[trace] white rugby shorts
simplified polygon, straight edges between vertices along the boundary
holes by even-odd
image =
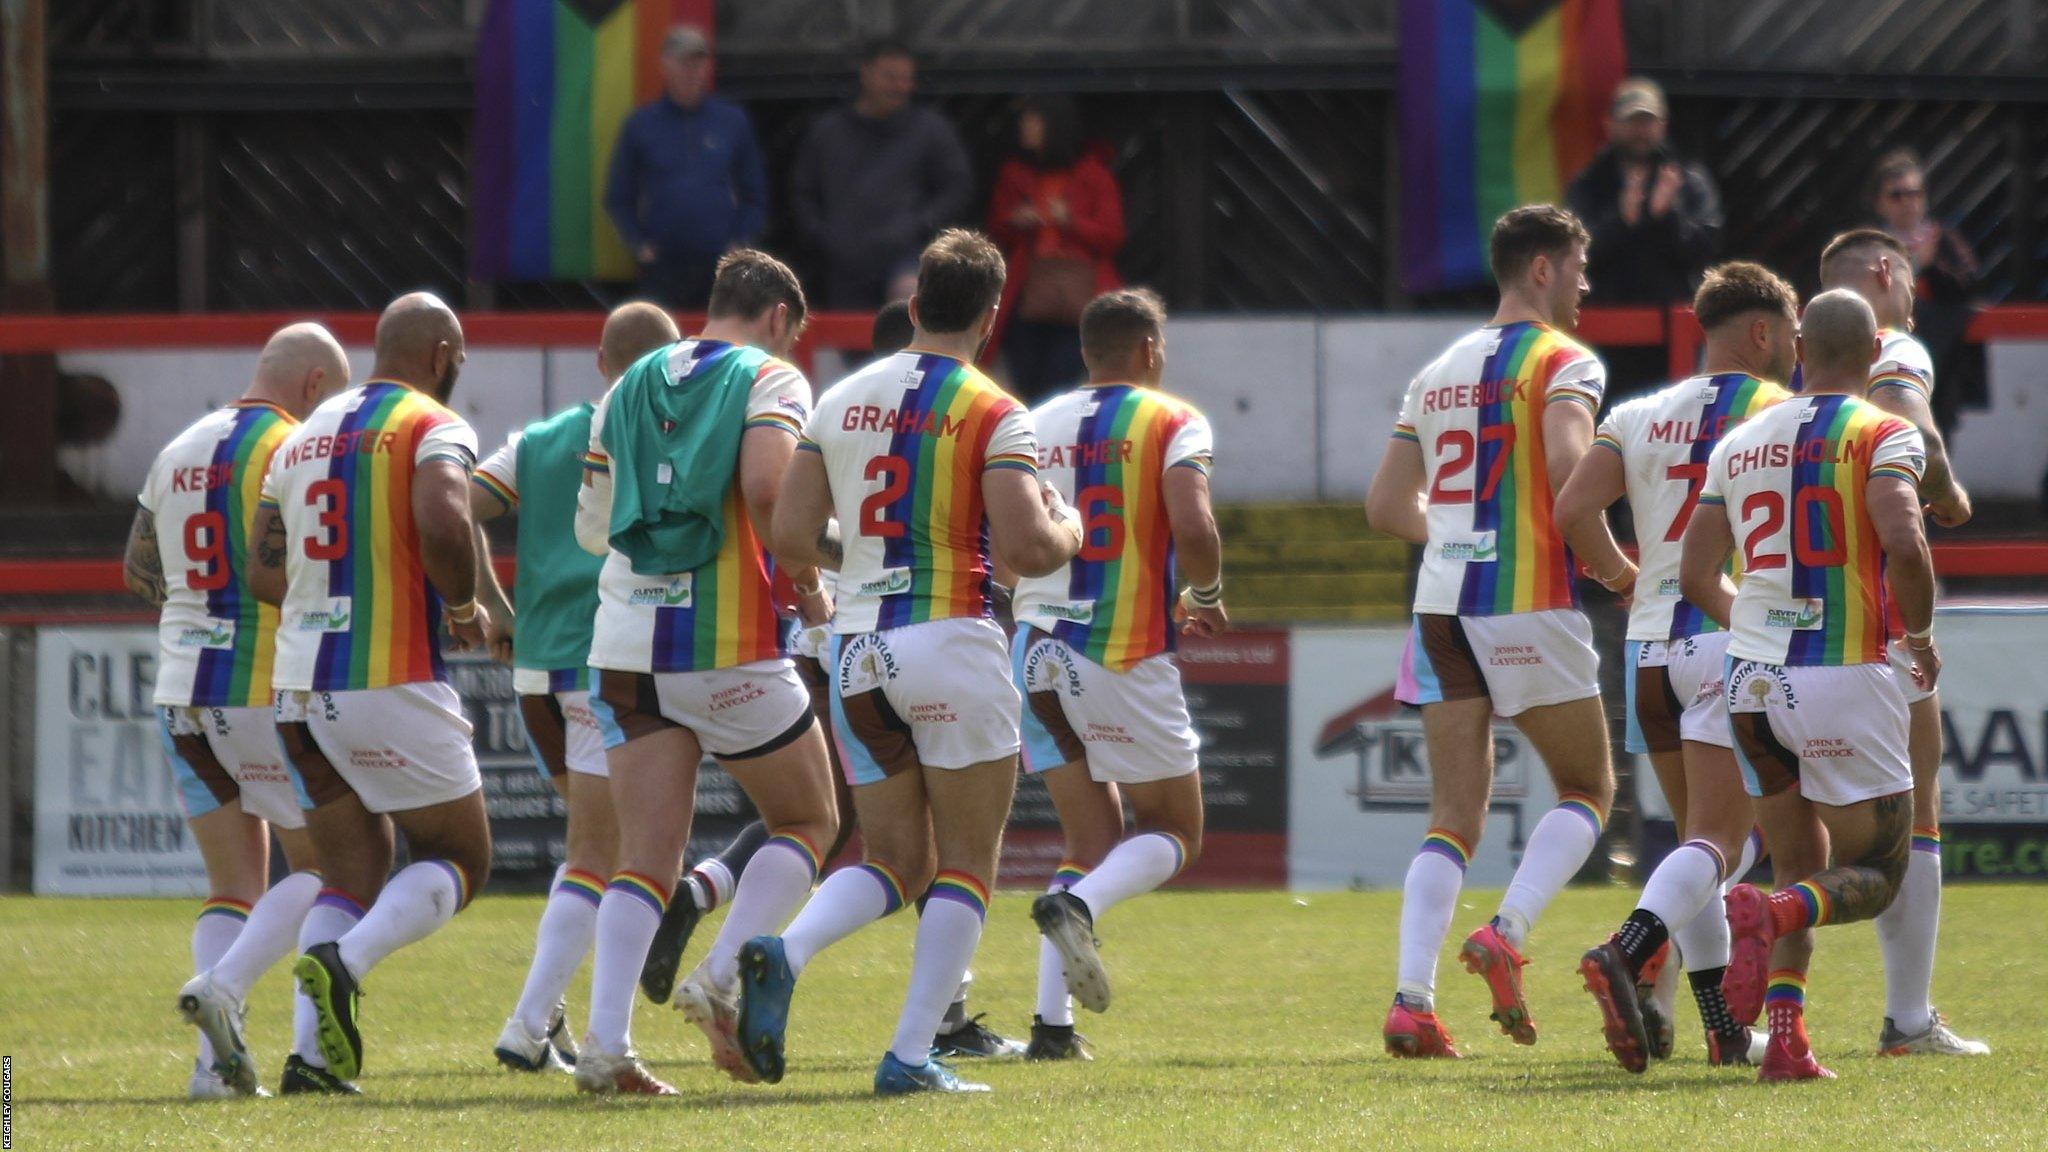
[[[689,672],[645,673],[594,668],[590,705],[607,750],[669,727],[690,730],[705,753],[728,760],[752,758],[773,752],[800,739],[813,723],[810,697],[787,657],[724,668]]]
[[[1732,743],[1722,683],[1729,633],[1717,630],[1681,640],[1629,641],[1625,644],[1627,667],[1627,708],[1625,749],[1634,754],[1678,752],[1685,740],[1729,748]]]
[[[1416,615],[1397,677],[1396,698],[1416,706],[1490,696],[1495,715],[1506,718],[1534,708],[1566,703],[1599,695],[1598,662],[1586,616],[1573,608],[1488,616]]]
[[[835,635],[831,662],[833,734],[848,781],[855,785],[870,784],[918,766],[956,770],[1018,754],[1020,745],[1019,720],[1021,701],[1013,681],[1004,633],[991,619],[948,618],[874,632]]]
[[[1772,796],[1794,785],[1810,801],[1839,807],[1912,789],[1908,755],[1909,714],[1891,668],[1882,662],[1835,666],[1783,666],[1732,658],[1727,660],[1725,693],[1737,757],[1751,796]]]
[[[286,829],[304,828],[303,810],[312,806],[291,766],[280,738],[272,709],[256,707],[193,707],[160,707],[159,726],[167,757],[188,819],[199,817],[239,798],[243,811]]]
[[[1065,642],[1028,627],[1019,627],[1012,645],[1013,677],[1026,702],[1022,715],[1022,755],[1027,773],[1043,772],[1069,762],[1085,760],[1090,777],[1099,782],[1142,783],[1182,776],[1197,771],[1199,742],[1187,709],[1176,659],[1170,653],[1155,654],[1119,674],[1075,651]]]
[[[277,694],[277,725],[311,799],[320,805],[341,794],[341,788],[355,792],[369,811],[379,813],[414,810],[452,801],[481,789],[481,779],[472,744],[473,730],[454,687],[445,682],[431,680],[370,689],[343,691],[284,691]]]

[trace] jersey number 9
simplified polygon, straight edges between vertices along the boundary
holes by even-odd
[[[187,588],[197,591],[211,592],[225,588],[230,580],[230,570],[226,561],[227,535],[225,518],[219,511],[205,511],[187,518],[184,526],[183,540],[186,557],[192,566],[186,573]]]

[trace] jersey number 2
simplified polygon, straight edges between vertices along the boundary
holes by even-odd
[[[863,499],[860,509],[859,529],[860,535],[889,539],[901,538],[906,532],[906,524],[888,517],[890,506],[905,495],[910,485],[910,464],[904,457],[891,455],[871,458],[864,469],[863,478],[870,482],[881,480],[882,488]]]

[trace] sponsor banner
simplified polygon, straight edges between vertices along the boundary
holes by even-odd
[[[2048,845],[2048,678],[2041,675],[2043,649],[2048,649],[2048,609],[1954,607],[1937,613],[1937,634],[1944,662],[1939,683],[1942,708],[1944,756],[1940,772],[1944,879],[2048,879],[2043,847]]]
[[[1396,702],[1393,691],[1408,631],[1402,627],[1299,628],[1293,631],[1288,853],[1290,886],[1303,889],[1398,888],[1429,826],[1430,780],[1419,711]],[[1494,729],[1495,774],[1488,819],[1466,876],[1473,886],[1505,886],[1536,823],[1556,802],[1547,774],[1528,742],[1509,724]]]
[[[203,861],[186,823],[152,704],[158,646],[154,628],[42,628],[36,638],[34,841],[33,890],[38,895],[145,895],[204,897],[208,891]]]
[[[1174,882],[1194,886],[1276,887],[1286,880],[1289,634],[1283,631],[1246,631],[1214,639],[1183,638],[1179,658],[1190,715],[1202,741],[1199,759],[1206,810],[1203,856]],[[1003,848],[999,882],[1005,887],[1043,888],[1060,862],[1063,844],[1056,813],[1041,781],[1027,774],[1020,782]]]
[[[152,705],[158,642],[150,626],[40,629],[36,643],[34,892],[41,895],[205,896],[207,888],[203,861],[185,820]],[[471,722],[493,835],[493,890],[539,890],[549,883],[566,849],[566,806],[532,758],[509,670],[476,654],[450,653],[449,674]],[[718,851],[754,814],[737,783],[707,760],[699,782],[689,859]]]

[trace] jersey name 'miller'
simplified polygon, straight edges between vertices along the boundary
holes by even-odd
[[[1484,381],[1476,385],[1458,385],[1436,388],[1425,392],[1422,398],[1422,409],[1425,414],[1457,408],[1479,407],[1502,402],[1523,400],[1527,381],[1517,380]]]
[[[932,412],[908,412],[871,405],[848,407],[842,418],[842,432],[884,432],[926,436],[955,437],[966,428],[966,419]]]
[[[1756,468],[1785,468],[1795,463],[1816,464],[1834,464],[1858,462],[1868,454],[1868,447],[1860,440],[1841,440],[1815,439],[1794,445],[1780,442],[1766,443],[1728,456],[1725,475],[1731,479]]]
[[[1731,422],[1731,416],[1721,415],[1709,423],[1697,424],[1693,421],[1665,420],[1652,422],[1649,433],[1650,443],[1689,444],[1709,440],[1719,440],[1726,431]]]
[[[1096,466],[1109,463],[1131,463],[1135,446],[1129,439],[1106,439],[1089,443],[1044,446],[1039,450],[1039,467],[1044,468],[1076,468]]]
[[[288,469],[308,461],[355,453],[366,454],[396,452],[400,438],[397,432],[367,429],[336,434],[309,437],[289,446],[283,453],[280,467]]]

